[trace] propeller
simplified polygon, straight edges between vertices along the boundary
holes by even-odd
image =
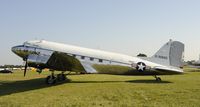
[[[25,60],[25,65],[24,74],[24,78],[26,75],[26,73],[28,65],[27,58]]]

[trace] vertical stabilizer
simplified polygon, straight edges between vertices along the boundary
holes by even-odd
[[[163,47],[161,47],[159,51],[157,51],[155,55],[153,55],[150,59],[151,61],[156,63],[168,66],[181,67],[183,67],[184,50],[184,44],[178,41],[174,41],[170,40],[170,41],[166,43]]]

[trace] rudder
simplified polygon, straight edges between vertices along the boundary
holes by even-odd
[[[163,47],[161,47],[159,51],[157,51],[155,55],[153,55],[150,59],[150,61],[160,64],[168,66],[172,66],[182,68],[183,66],[184,50],[184,44],[178,41],[174,41],[170,40],[170,41],[166,43]]]

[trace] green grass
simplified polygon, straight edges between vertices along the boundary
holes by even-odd
[[[179,75],[161,76],[163,82],[156,82],[152,76],[131,76],[111,75],[97,74],[75,75],[69,75],[68,77],[72,81],[68,83],[60,83],[56,85],[52,86],[44,84],[44,78],[47,76],[48,72],[45,72],[39,75],[35,72],[28,72],[26,77],[23,77],[23,72],[17,71],[12,74],[0,74],[0,107],[51,107],[119,107],[140,107],[138,106],[147,107],[200,107],[200,72],[187,72],[183,75]]]

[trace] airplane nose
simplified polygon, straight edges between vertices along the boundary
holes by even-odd
[[[12,52],[15,52],[13,53],[17,54],[17,50],[18,50],[17,46],[15,46],[11,48]]]
[[[16,53],[17,51],[17,46],[15,46],[11,48],[12,52]]]
[[[19,46],[15,46],[11,48],[11,51],[17,55],[23,58],[24,57],[26,56],[26,52],[24,52],[25,48],[24,50],[24,46],[20,45]]]

